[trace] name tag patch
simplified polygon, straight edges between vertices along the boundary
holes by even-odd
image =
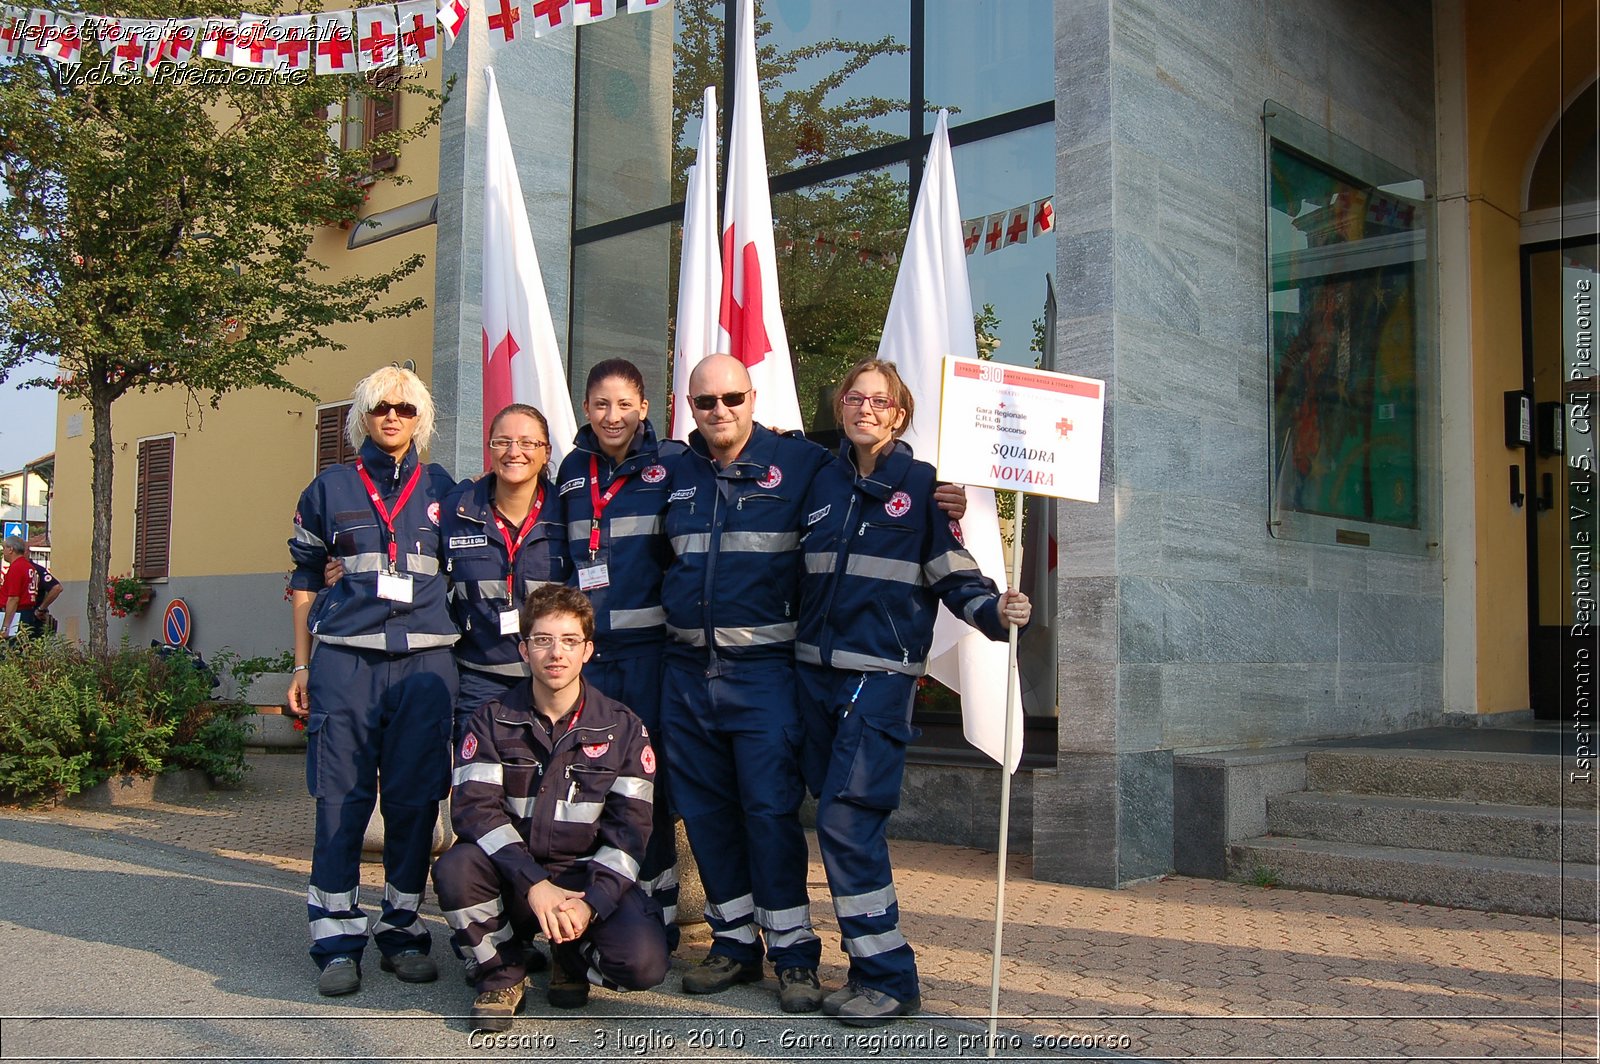
[[[486,535],[471,535],[467,536],[456,536],[448,537],[447,544],[449,549],[466,549],[476,547],[486,546],[488,542]]]
[[[569,480],[561,485],[558,493],[563,496],[571,491],[577,490],[582,488],[586,485],[587,480],[584,476]]]
[[[808,527],[818,522],[827,516],[831,510],[831,503],[813,512],[807,516],[806,523]]]
[[[697,490],[696,486],[672,492],[669,497],[669,502],[674,501],[686,500],[694,497]]]

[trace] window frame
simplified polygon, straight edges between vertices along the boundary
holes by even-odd
[[[171,576],[172,534],[175,494],[176,433],[167,433],[138,438],[136,442],[136,480],[132,572],[142,579],[153,582],[165,581]],[[147,465],[147,453],[153,451],[155,444],[166,444],[166,456],[164,542],[158,556],[159,564],[152,563],[152,518],[149,510],[151,477]]]

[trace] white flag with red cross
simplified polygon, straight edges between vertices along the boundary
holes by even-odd
[[[183,20],[168,28],[153,56],[152,67],[168,64],[174,66],[187,66],[197,55],[204,22],[198,19]]]
[[[440,54],[439,35],[437,24],[437,8],[435,0],[407,0],[396,5],[400,38],[400,49],[403,62],[408,65],[417,65],[431,61]]]
[[[11,57],[21,55],[27,21],[27,10],[16,6],[6,6],[0,9],[0,55]]]
[[[315,73],[320,75],[353,73],[356,69],[356,48],[352,26],[354,13],[348,9],[314,15],[314,26]]]
[[[1004,245],[1008,246],[1027,243],[1031,222],[1031,204],[1024,204],[1011,209],[1007,214]]]
[[[668,0],[627,0],[627,12],[632,14],[650,11],[665,6]]]
[[[483,427],[486,464],[488,431],[494,415],[511,402],[526,403],[539,409],[547,418],[552,462],[557,466],[577,433],[576,421],[541,274],[493,70],[487,67],[488,91],[486,174],[484,217],[482,316],[482,374]]]
[[[572,0],[532,0],[533,31],[536,38],[567,29],[573,22]]]
[[[21,54],[31,56],[42,56],[52,58],[56,55],[58,35],[54,15],[51,11],[43,9],[33,9],[26,14],[22,32]]]
[[[398,20],[394,7],[387,5],[360,8],[357,12],[357,68],[362,71],[383,69],[399,64]]]
[[[200,58],[227,63],[232,63],[232,54],[237,32],[237,22],[233,18],[214,18],[205,19],[201,43]]]
[[[727,162],[722,245],[722,291],[719,324],[723,350],[745,364],[757,393],[756,421],[785,431],[803,428],[788,342],[779,300],[775,243],[760,108],[761,103],[754,35],[753,0],[740,0],[738,7],[735,84]]]
[[[285,71],[309,71],[313,64],[312,16],[308,14],[280,16],[278,20],[279,31],[276,50],[278,69]]]
[[[445,48],[453,46],[458,35],[467,22],[469,11],[468,0],[439,0],[436,17],[439,29],[445,34]]]
[[[57,19],[58,36],[54,58],[58,64],[76,65],[81,61],[82,55],[84,16],[76,14],[60,14]]]
[[[983,239],[984,217],[979,217],[961,221],[965,255],[970,257],[977,250]]]
[[[277,56],[277,25],[274,17],[245,13],[238,18],[238,31],[233,50],[233,65],[243,68],[256,69],[269,69],[276,66]]]
[[[1000,249],[1003,244],[1007,212],[1001,212],[996,214],[988,215],[984,221],[983,246],[983,254],[989,254]]]
[[[110,57],[111,73],[118,74],[143,70],[148,37],[152,32],[152,22],[140,19],[119,19],[113,29],[110,47]]]
[[[517,37],[523,12],[518,0],[489,0],[487,22],[491,40],[495,40],[502,43],[511,41]]]
[[[716,197],[717,179],[716,139],[717,113],[714,88],[707,87],[704,92],[698,144],[695,161],[688,174],[675,325],[674,350],[669,411],[669,436],[685,441],[694,425],[688,394],[688,379],[696,363],[716,349],[722,286],[722,270]]]
[[[948,114],[941,109],[932,137],[927,162],[878,350],[878,358],[895,363],[919,410],[937,412],[941,393],[943,355],[975,359],[977,347],[963,233],[948,134]],[[963,730],[968,741],[1003,765],[1009,644],[991,641],[945,609],[939,610],[928,658],[930,674],[961,694]],[[982,570],[1000,588],[1006,587],[1006,572],[993,490],[967,487],[968,508],[960,523],[961,539]],[[904,436],[915,454],[934,462],[938,453],[938,418],[918,418]],[[1020,698],[1009,707],[1020,736]],[[1014,772],[1020,757],[1020,746],[1006,770]]]
[[[1052,198],[1048,197],[1034,202],[1032,206],[1032,226],[1031,233],[1034,238],[1054,230],[1054,215]]]
[[[616,13],[616,0],[573,0],[573,20],[575,27],[596,23],[612,18]]]

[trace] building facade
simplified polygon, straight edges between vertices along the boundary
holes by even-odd
[[[1185,819],[1173,809],[1175,755],[1385,732],[1438,722],[1578,712],[1594,605],[1585,545],[1593,542],[1592,291],[1596,283],[1595,3],[1366,0],[1040,0],[983,6],[935,0],[769,0],[757,5],[766,134],[783,303],[808,430],[827,430],[825,383],[876,347],[935,110],[948,107],[963,217],[984,220],[1051,199],[1055,228],[968,258],[981,339],[998,360],[1029,364],[1042,355],[1047,277],[1056,291],[1054,366],[1109,385],[1100,504],[1062,503],[1056,515],[1055,693],[1032,704],[1011,838],[1043,878],[1110,886],[1169,871]],[[433,457],[462,476],[479,468],[484,66],[495,66],[552,311],[576,392],[590,364],[623,355],[644,368],[656,411],[665,411],[681,204],[707,83],[726,101],[731,79],[722,0],[677,0],[673,7],[549,36],[491,44],[484,10],[429,77],[455,78],[442,128],[401,156],[411,185],[381,189],[372,211],[424,208],[436,224],[351,249],[345,232],[318,241],[335,269],[370,269],[416,249],[430,257],[407,291],[432,295],[430,313],[349,334],[349,351],[308,362],[297,378],[331,408],[376,364],[410,358],[430,381],[441,412]],[[318,403],[247,392],[200,420],[174,399],[132,397],[116,407],[119,463],[113,570],[136,553],[138,454],[158,473],[169,454],[170,569],[156,599],[187,597],[200,645],[256,654],[288,646],[283,543],[295,496],[316,467]],[[897,829],[912,835],[993,846],[999,774],[953,740],[949,704],[930,698]],[[87,563],[88,454],[81,413],[63,403],[57,437],[56,570],[81,602]],[[149,616],[130,622],[133,639],[154,637]]]

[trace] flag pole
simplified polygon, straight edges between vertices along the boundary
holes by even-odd
[[[1004,758],[1002,762],[1001,803],[998,848],[998,866],[992,960],[987,1055],[992,1059],[996,1054],[1003,924],[1005,904],[1012,766],[1017,738],[1012,704],[1017,695],[1019,629],[1011,624],[1009,631],[1007,686],[1005,703]],[[1021,573],[1024,503],[1024,492],[1015,490],[1012,494],[1013,504],[1012,552],[1008,572],[1008,589],[1018,587]]]

